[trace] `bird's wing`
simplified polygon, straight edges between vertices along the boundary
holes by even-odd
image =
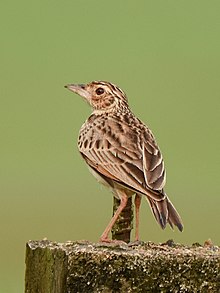
[[[148,187],[149,187],[154,190],[162,190],[165,185],[166,181],[166,174],[163,160],[162,155],[157,145],[154,140],[150,140],[145,138],[142,145],[143,159],[143,170],[146,182],[147,182]]]
[[[79,143],[79,149],[86,162],[95,170],[106,177],[114,180],[130,189],[147,195],[156,200],[162,200],[165,196],[162,191],[165,183],[165,172],[163,159],[159,149],[154,140],[152,133],[146,127],[146,131],[137,129],[118,121],[113,120],[108,122],[108,128],[100,129],[97,128],[95,132],[91,130],[86,135],[90,143],[86,141]]]

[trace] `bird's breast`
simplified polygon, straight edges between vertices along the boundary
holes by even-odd
[[[88,149],[94,148],[98,149],[102,147],[109,148],[108,142],[112,147],[119,147],[123,146],[123,147],[135,149],[138,145],[140,133],[139,129],[130,126],[122,121],[118,119],[113,118],[104,116],[105,117],[98,117],[96,120],[92,115],[82,126],[79,133],[78,145],[80,150],[90,148]],[[104,146],[103,147],[103,142],[106,142]]]

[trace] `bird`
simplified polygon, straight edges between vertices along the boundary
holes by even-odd
[[[183,224],[181,218],[165,192],[164,188],[166,181],[166,174],[163,157],[153,134],[151,130],[133,114],[129,106],[127,97],[123,90],[111,82],[103,81],[93,81],[86,84],[66,84],[66,88],[82,97],[92,107],[92,113],[82,126],[79,133],[78,142],[78,148],[81,155],[87,164],[91,172],[99,182],[108,187],[112,192],[114,196],[120,200],[120,204],[100,238],[100,242],[109,242],[114,241],[109,238],[110,232],[120,214],[126,206],[128,197],[135,196],[134,202],[135,208],[135,241],[139,241],[139,211],[142,197],[146,198],[156,220],[163,230],[167,223],[173,228],[175,225],[182,233],[183,229]]]

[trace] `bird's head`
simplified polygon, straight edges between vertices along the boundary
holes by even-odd
[[[121,108],[121,106],[126,104],[127,106],[127,98],[125,94],[120,88],[109,82],[101,81],[93,81],[93,82],[86,84],[69,84],[65,86],[65,87],[81,96],[82,97],[90,104],[93,109],[93,110],[102,112],[103,111],[114,111],[114,109]]]

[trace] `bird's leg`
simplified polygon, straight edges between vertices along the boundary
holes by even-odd
[[[141,201],[141,196],[137,194],[135,196],[135,202],[134,200],[135,206],[135,241],[139,241],[139,213]]]
[[[126,194],[122,191],[118,192],[118,193],[120,197],[120,204],[114,215],[104,231],[100,238],[100,242],[115,242],[114,240],[110,240],[108,236],[112,228],[117,220],[119,216],[122,211],[126,206],[128,198]]]

